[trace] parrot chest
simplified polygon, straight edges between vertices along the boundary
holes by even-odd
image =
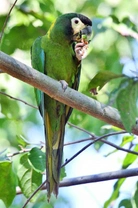
[[[44,47],[44,48],[46,55],[45,70],[47,75],[57,80],[65,80],[68,84],[70,87],[74,81],[75,76],[78,71],[78,64],[76,60],[75,56],[73,56],[73,50],[71,45],[62,45],[55,43],[48,42],[48,47]]]

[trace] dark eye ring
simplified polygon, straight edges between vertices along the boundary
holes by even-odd
[[[76,25],[77,23],[78,25],[79,21],[77,19],[74,21]]]

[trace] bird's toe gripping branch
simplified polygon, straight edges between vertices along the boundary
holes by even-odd
[[[65,91],[67,89],[68,85],[68,83],[64,80],[60,80],[61,86],[62,84],[62,89]]]
[[[83,42],[79,43],[78,42],[75,46],[75,53],[78,60],[80,61],[86,57],[87,55],[88,44],[87,44]]]

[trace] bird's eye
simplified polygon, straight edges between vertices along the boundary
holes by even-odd
[[[74,22],[76,23],[74,24],[78,24],[79,22],[80,21],[76,19]]]

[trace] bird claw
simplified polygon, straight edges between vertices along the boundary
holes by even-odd
[[[64,80],[60,80],[61,86],[62,84],[62,89],[65,91],[67,89],[68,85],[68,83]]]
[[[75,48],[75,53],[78,60],[80,61],[86,57],[87,53],[88,44],[87,44],[83,42],[78,42],[80,43],[76,43]]]

